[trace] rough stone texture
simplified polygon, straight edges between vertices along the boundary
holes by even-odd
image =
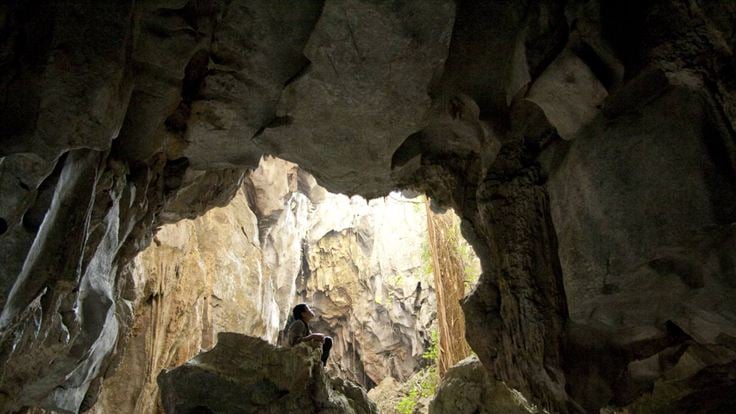
[[[492,414],[499,413],[518,414],[541,413],[542,411],[527,402],[521,394],[516,391],[510,389],[504,384],[493,379],[477,358],[471,356],[449,369],[439,386],[436,396],[429,405],[429,414]]]
[[[559,43],[556,58],[531,85],[524,99],[511,104],[508,130],[494,123],[502,146],[489,170],[476,175],[477,192],[458,191],[477,170],[472,161],[422,154],[423,171],[415,180],[431,194],[452,200],[472,226],[467,237],[476,239],[486,273],[465,305],[469,341],[485,365],[507,383],[556,411],[594,411],[604,405],[625,405],[643,395],[668,368],[645,375],[628,366],[690,340],[682,325],[725,337],[734,324],[729,296],[730,288],[722,284],[733,272],[731,259],[705,259],[704,249],[721,251],[731,245],[718,228],[733,222],[734,137],[727,105],[714,103],[724,92],[723,70],[732,70],[731,49],[720,36],[724,34],[695,3],[669,2],[643,5],[583,2],[568,4],[565,16],[571,28],[567,41]],[[694,385],[689,391],[679,390],[691,403],[702,396],[713,408],[728,409],[732,401],[704,391],[703,381],[712,380],[714,389],[733,389],[727,358],[679,383]],[[479,100],[461,81],[458,74],[445,88],[458,88]],[[482,7],[466,5],[458,10],[458,22],[467,13],[483,13]],[[577,96],[574,102],[542,101],[553,93],[557,96]],[[690,242],[697,234],[715,241],[696,247]],[[722,345],[711,337],[695,340],[702,346]],[[576,64],[556,64],[573,52]],[[568,303],[575,323],[566,321]],[[544,28],[531,21],[527,30]],[[651,268],[658,278],[638,270]],[[452,43],[448,66],[454,64]],[[540,10],[550,7],[551,3],[539,3]],[[575,118],[569,118],[569,108],[574,108]],[[677,362],[679,352],[667,360]],[[542,110],[528,106],[535,101]],[[465,182],[451,177],[466,176]]]
[[[709,146],[724,138],[714,134],[719,130],[709,117],[706,98],[689,86],[672,85],[655,97],[634,116],[622,117],[613,122],[608,122],[604,130],[594,123],[595,133],[582,135],[571,144],[559,166],[552,167],[549,186],[553,214],[560,243],[560,252],[568,297],[586,298],[586,301],[571,301],[571,318],[586,321],[593,311],[588,304],[620,290],[618,279],[637,267],[660,256],[657,250],[682,243],[694,232],[706,227],[731,223],[735,217],[736,190],[730,185],[728,171],[723,171],[711,155]],[[572,180],[583,175],[586,180]],[[647,127],[657,125],[656,129]]]
[[[408,390],[404,390],[404,386],[406,382],[402,383],[397,381],[392,377],[386,377],[372,388],[368,392],[368,397],[375,402],[380,413],[385,414],[395,414],[395,408],[399,403],[402,397],[408,393]]]
[[[8,412],[30,405],[74,412],[102,374],[132,317],[124,305],[130,260],[149,242],[155,226],[195,216],[234,197],[243,173],[266,151],[300,163],[328,188],[372,197],[402,186],[425,191],[442,204],[454,207],[483,262],[484,274],[465,305],[469,342],[492,373],[543,406],[565,413],[631,403],[659,380],[652,378],[630,395],[613,389],[600,373],[622,373],[629,364],[687,340],[734,349],[700,336],[681,318],[717,320],[715,332],[726,333],[734,324],[729,296],[719,310],[697,302],[698,292],[717,292],[718,284],[732,284],[734,262],[721,258],[715,278],[690,259],[658,259],[663,248],[680,249],[702,234],[713,239],[734,222],[733,193],[736,164],[736,117],[733,1],[589,1],[379,2],[351,0],[303,1],[163,1],[121,4],[29,1],[0,4],[0,260],[0,407]],[[651,309],[652,297],[632,308],[652,336],[655,347],[614,358],[595,350],[618,349],[606,333],[628,328],[618,321],[603,327],[608,309],[588,317],[584,294],[607,284],[611,268],[610,296],[621,303],[644,288],[640,265],[658,274],[677,274],[662,285],[663,309]],[[728,389],[733,367],[727,364],[706,366],[681,383],[700,389]],[[696,307],[668,306],[670,290]],[[567,191],[599,204],[584,205],[584,214],[565,215],[583,204]],[[572,96],[573,102],[554,101],[553,96]],[[601,384],[599,391],[585,391],[592,383]],[[577,250],[587,254],[578,267]],[[580,235],[569,233],[582,224]]]
[[[430,341],[430,334],[436,315],[436,301],[427,248],[426,217],[421,199],[408,199],[395,192],[387,197],[368,201],[356,196],[352,198],[331,194],[315,208],[312,218],[314,224],[310,229],[305,260],[305,268],[298,281],[298,295],[315,309],[320,319],[312,324],[314,329],[332,335],[337,360],[330,366],[341,375],[369,387],[390,376],[403,381],[418,369],[422,361],[421,355]],[[345,215],[337,218],[335,212],[341,212]]]
[[[435,395],[427,395],[417,390],[422,390],[423,386],[435,382],[440,382],[436,370],[432,373],[430,368],[425,368],[415,373],[404,382],[398,382],[392,377],[386,377],[379,383],[368,391],[368,397],[375,402],[379,410],[383,414],[402,414],[407,411],[401,406],[406,397],[410,398],[415,404],[411,414],[427,414],[432,399]]]
[[[571,139],[577,136],[581,129],[593,120],[598,113],[598,108],[608,93],[601,82],[583,60],[567,49],[556,58],[531,87],[525,99],[539,106],[545,116],[563,139]]]
[[[18,279],[11,290],[0,318],[2,337],[2,375],[0,379],[9,407],[19,404],[40,404],[72,410],[80,405],[92,380],[100,375],[106,359],[114,347],[119,327],[115,310],[115,267],[113,259],[126,230],[119,225],[118,217],[127,195],[120,181],[120,172],[103,171],[100,152],[80,150],[69,154],[59,177],[59,187],[34,242]],[[69,232],[69,227],[87,231]],[[47,365],[42,368],[37,364],[45,360]],[[95,221],[95,227],[87,227],[90,221]]]
[[[572,380],[569,388],[574,398],[588,411],[609,403],[614,406],[631,404],[642,392],[653,391],[657,402],[644,412],[681,412],[701,398],[706,411],[732,409],[734,401],[702,389],[701,381],[710,376],[716,388],[736,390],[734,379],[725,379],[708,365],[727,367],[733,363],[733,342],[735,309],[733,283],[733,224],[736,219],[734,174],[728,149],[734,137],[708,92],[708,82],[688,69],[673,72],[654,66],[620,87],[603,105],[603,113],[591,121],[570,145],[551,145],[544,156],[549,180],[548,187],[571,319],[576,323],[571,329],[568,376],[589,378],[585,382]],[[707,349],[722,356],[686,372],[674,368],[687,359],[684,349]],[[666,403],[660,388],[674,378],[688,385],[669,395],[674,401]],[[584,336],[597,336],[599,343],[593,344]],[[651,368],[654,360],[666,361],[662,366]],[[578,356],[587,355],[580,363]]]
[[[260,167],[249,176],[249,193],[251,197],[251,203],[259,219],[264,262],[268,264],[272,277],[274,289],[273,295],[279,300],[279,323],[283,329],[296,297],[297,287],[296,280],[303,267],[303,248],[305,237],[309,230],[311,202],[306,195],[298,191],[298,168],[292,163],[276,159],[270,159],[262,162]]]
[[[156,377],[162,369],[180,365],[204,349],[212,348],[217,333],[225,331],[245,333],[273,341],[279,329],[279,307],[273,295],[272,281],[262,261],[256,217],[250,210],[243,192],[239,192],[227,207],[213,209],[195,220],[184,220],[177,223],[163,226],[157,233],[151,246],[136,257],[132,271],[134,275],[134,299],[130,304],[134,312],[133,324],[130,337],[125,340],[125,348],[118,357],[120,363],[106,374],[101,393],[91,412],[97,413],[120,412],[154,413],[160,405]]]
[[[190,413],[198,407],[219,413],[330,413],[369,414],[377,413],[375,406],[368,398],[364,390],[348,381],[328,377],[323,371],[319,357],[321,350],[306,344],[291,348],[279,348],[259,339],[231,333],[221,333],[218,337],[218,343],[212,350],[201,354],[180,367],[161,373],[158,379],[162,392],[162,400],[167,413]]]
[[[351,197],[330,193],[316,182],[315,178],[294,164],[275,158],[266,158],[246,180],[251,202],[259,220],[263,250],[263,260],[274,283],[274,296],[278,298],[281,326],[286,327],[292,306],[299,302],[308,302],[317,312],[319,319],[313,322],[313,329],[334,336],[334,346],[329,371],[368,387],[388,376],[403,380],[414,372],[422,360],[420,356],[428,343],[436,306],[432,280],[426,261],[426,217],[420,201],[406,198],[395,192],[387,197],[368,201],[359,196]]]
[[[435,306],[432,278],[427,265],[426,218],[420,201],[406,198],[398,193],[369,201],[357,196],[353,197],[330,193],[316,182],[315,178],[294,164],[275,158],[266,158],[247,179],[251,202],[259,218],[263,243],[264,259],[276,284],[276,295],[279,299],[282,327],[286,326],[291,306],[305,300],[315,309],[319,317],[313,324],[313,329],[332,335],[334,339],[333,355],[328,370],[368,387],[388,376],[403,380],[413,373],[422,360],[420,356],[428,343]],[[474,262],[469,268],[479,273],[479,264]]]
[[[325,0],[320,18],[302,52],[311,64],[283,90],[276,112],[275,126],[268,125],[255,141],[271,153],[297,163],[314,174],[330,191],[351,194],[359,192],[370,198],[382,195],[393,185],[389,170],[392,152],[406,137],[420,129],[431,103],[427,88],[445,61],[454,15],[454,3],[448,0],[413,0],[401,2],[379,2],[360,0]],[[328,138],[332,144],[323,145]],[[354,154],[347,161],[346,154]]]

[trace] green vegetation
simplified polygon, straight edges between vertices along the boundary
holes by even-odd
[[[428,283],[431,283],[433,280],[433,259],[429,244],[427,240],[422,241],[421,261],[422,259],[422,275],[426,278]]]
[[[398,273],[391,277],[390,282],[391,285],[397,287],[402,285],[404,281],[404,278],[402,274]]]
[[[408,395],[400,400],[396,407],[396,411],[402,414],[412,414],[415,408],[418,399],[416,391],[416,388],[413,388]]]
[[[415,199],[413,199],[417,201],[410,201],[412,204],[413,209],[415,214],[419,215],[425,213],[425,209],[426,197],[425,195],[421,195]]]
[[[437,370],[437,361],[439,354],[438,344],[439,338],[437,330],[432,330],[430,337],[430,345],[422,355],[422,358],[432,362],[432,365],[425,368],[415,377],[417,380],[406,396],[401,399],[395,408],[398,413],[403,414],[412,414],[421,399],[429,399],[435,395],[439,382],[439,376]]]
[[[438,360],[439,354],[439,350],[438,346],[439,340],[439,334],[437,329],[433,329],[430,334],[430,346],[426,349],[422,355],[423,359],[430,361],[434,363]]]
[[[469,267],[464,267],[464,281],[466,288],[471,288],[476,285],[479,279],[480,274],[476,271]]]
[[[477,282],[480,275],[477,270],[474,269],[473,263],[475,258],[475,254],[469,244],[465,241],[457,238],[460,232],[459,224],[453,227],[452,235],[457,242],[457,251],[461,260],[463,268],[465,285],[469,288],[474,286]]]
[[[432,398],[436,393],[439,382],[439,377],[436,366],[434,365],[424,369],[416,376],[417,381],[410,390],[409,393],[400,400],[395,408],[398,413],[403,414],[412,414],[417,406],[420,400],[425,399],[427,400]]]

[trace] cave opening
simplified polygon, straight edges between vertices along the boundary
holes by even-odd
[[[425,413],[440,381],[447,369],[473,353],[464,338],[465,323],[459,301],[477,284],[482,266],[471,245],[462,236],[460,219],[452,209],[440,209],[426,196],[410,190],[396,191],[375,199],[331,193],[319,185],[313,176],[295,164],[273,157],[265,157],[258,168],[246,175],[234,198],[225,206],[212,209],[201,216],[160,227],[150,246],[135,257],[132,273],[136,275],[133,334],[122,361],[98,399],[98,406],[106,406],[123,392],[141,401],[139,408],[145,411],[156,409],[145,404],[160,405],[154,376],[132,387],[119,388],[114,385],[148,365],[155,372],[182,364],[200,352],[214,348],[218,332],[238,332],[284,346],[284,331],[291,318],[291,308],[298,303],[308,303],[318,316],[310,325],[313,331],[332,336],[334,343],[327,373],[363,385],[383,412],[400,412],[410,405]]]

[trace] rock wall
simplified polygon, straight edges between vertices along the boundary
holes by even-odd
[[[546,408],[562,412],[595,411],[604,405],[623,406],[647,395],[693,342],[724,356],[732,353],[725,341],[733,324],[729,287],[723,284],[733,272],[730,258],[714,258],[731,243],[721,235],[733,222],[734,155],[733,68],[733,25],[724,23],[721,16],[733,16],[733,6],[715,2],[586,2],[553,2],[460,4],[443,80],[437,85],[436,94],[446,93],[445,116],[434,116],[435,123],[407,140],[393,156],[396,169],[417,171],[411,180],[436,198],[453,204],[468,223],[466,237],[474,240],[486,270],[474,293],[464,302],[469,342],[490,372]],[[706,377],[719,386],[731,389],[736,385],[721,374],[732,371],[727,358],[679,382],[695,384],[689,392],[679,387],[683,404],[697,400]],[[476,117],[485,122],[495,146],[461,135]],[[459,156],[440,129],[456,131],[457,146],[464,144],[472,156]],[[733,409],[731,399],[709,395],[708,404],[722,410]],[[499,42],[493,48],[473,42],[482,33]],[[645,373],[642,368],[655,357],[668,363]],[[702,250],[711,236],[715,241],[707,254]],[[706,329],[722,339],[698,334]],[[495,81],[506,74],[508,82]]]
[[[422,199],[408,199],[395,192],[387,197],[367,202],[360,197],[331,196],[318,205],[314,214],[316,225],[310,231],[306,246],[305,268],[298,281],[300,297],[315,308],[321,319],[312,328],[333,335],[336,356],[335,369],[343,376],[369,387],[390,376],[403,381],[418,369],[422,361],[421,355],[430,341],[431,330],[435,328],[436,302],[427,243],[426,220]],[[332,226],[325,226],[341,210],[345,216]]]
[[[736,308],[733,278],[733,224],[736,220],[736,184],[731,154],[725,149],[734,142],[730,128],[708,92],[708,82],[687,67],[671,73],[655,63],[615,91],[583,131],[565,138],[570,141],[550,145],[542,155],[549,180],[547,185],[571,319],[573,343],[586,330],[579,325],[588,325],[601,340],[610,334],[615,344],[604,345],[587,343],[571,346],[592,355],[607,347],[615,362],[591,355],[599,368],[590,370],[571,360],[569,375],[587,378],[586,382],[572,383],[569,389],[588,411],[607,404],[626,405],[637,399],[642,391],[651,391],[656,378],[681,375],[675,367],[688,358],[671,355],[703,348],[723,356],[715,366],[733,364],[736,350],[732,349]],[[707,9],[692,8],[693,18],[684,18],[682,8],[672,15],[655,7],[650,18],[652,28],[679,22],[695,30],[706,30]],[[733,401],[711,396],[709,403],[715,407],[732,405]],[[649,371],[642,368],[656,358],[670,361]],[[650,52],[655,61],[663,51],[655,49]],[[692,385],[692,394],[703,393],[698,385]],[[674,411],[692,410],[684,404]]]
[[[214,346],[217,333],[224,331],[246,333],[273,341],[279,330],[279,307],[270,273],[263,262],[256,217],[249,208],[243,191],[239,191],[228,206],[212,209],[202,217],[164,226],[158,231],[151,246],[135,258],[133,270],[135,285],[131,287],[134,298],[130,304],[134,313],[130,337],[126,338],[124,350],[118,357],[118,365],[103,382],[102,391],[91,412],[103,413],[120,412],[154,413],[160,410],[160,401],[156,377],[162,369],[180,365],[195,355]]]
[[[292,308],[298,302],[308,302],[317,312],[319,319],[313,323],[313,329],[334,336],[333,358],[328,370],[368,387],[388,376],[403,380],[413,373],[421,361],[421,355],[428,343],[436,307],[426,241],[426,217],[420,200],[403,197],[400,193],[393,193],[387,197],[368,201],[362,198],[330,193],[316,182],[315,178],[292,163],[267,157],[247,179],[250,198],[258,217],[262,234],[264,261],[273,275],[277,295],[280,299],[280,325],[285,328]]]

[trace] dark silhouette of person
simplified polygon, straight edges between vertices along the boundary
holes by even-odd
[[[287,346],[292,347],[302,342],[315,343],[322,343],[322,352],[321,361],[325,367],[332,345],[332,338],[320,333],[312,333],[308,323],[316,317],[314,313],[307,304],[302,303],[295,306],[292,311],[294,320],[289,326],[287,330]]]

